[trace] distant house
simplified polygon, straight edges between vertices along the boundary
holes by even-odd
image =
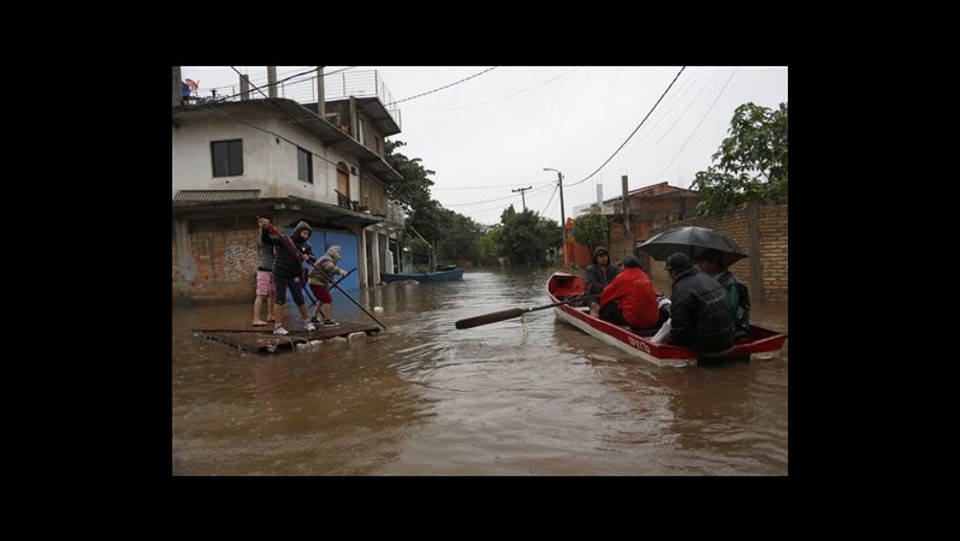
[[[311,246],[318,256],[333,244],[341,245],[343,257],[340,267],[357,269],[344,283],[346,289],[376,285],[381,272],[398,272],[403,218],[400,207],[386,198],[384,187],[403,178],[384,159],[384,137],[400,133],[399,112],[388,110],[381,98],[382,81],[375,82],[372,96],[325,100],[302,104],[290,99],[249,94],[222,101],[208,100],[186,104],[175,95],[172,116],[172,273],[174,298],[235,300],[252,299],[258,260],[256,215],[271,214],[277,227],[288,234],[300,219],[312,226]],[[179,80],[179,69],[174,68],[174,77]]]
[[[693,216],[700,198],[698,192],[670,185],[665,181],[628,192],[629,212],[623,213],[623,196],[604,200],[599,210],[609,218],[610,228],[609,251],[616,260],[628,253],[638,254],[635,248],[650,238],[654,229],[660,229]],[[591,256],[587,248],[583,247],[575,251],[577,264],[589,263]],[[574,207],[574,216],[597,211],[598,205],[595,203]]]

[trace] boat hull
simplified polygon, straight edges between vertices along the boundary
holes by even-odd
[[[732,351],[722,355],[698,356],[696,352],[688,348],[652,342],[648,336],[642,336],[633,331],[591,316],[587,308],[565,304],[554,307],[554,311],[557,317],[586,333],[633,356],[643,359],[659,366],[671,366],[675,367],[696,366],[700,360],[750,359],[772,358],[781,348],[788,335],[752,325],[747,341],[736,343]],[[553,302],[560,302],[572,296],[582,295],[586,290],[586,284],[581,278],[565,273],[555,273],[549,279],[547,285],[548,294]]]
[[[465,269],[461,268],[455,268],[450,270],[446,270],[424,273],[381,273],[381,282],[391,282],[413,280],[420,282],[429,282],[452,281],[461,280]]]

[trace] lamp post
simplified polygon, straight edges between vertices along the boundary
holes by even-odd
[[[564,207],[562,183],[562,173],[558,170],[551,168],[543,168],[544,171],[555,171],[558,175],[558,183],[560,198],[561,219],[562,237],[563,261],[565,267],[568,263],[568,258],[566,242],[565,212]]]

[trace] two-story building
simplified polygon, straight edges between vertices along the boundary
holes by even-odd
[[[610,239],[608,248],[615,261],[626,254],[632,253],[644,258],[645,254],[637,252],[636,248],[652,236],[651,230],[667,227],[672,224],[693,216],[699,200],[699,192],[669,185],[666,181],[627,192],[628,209],[624,213],[622,196],[603,200],[601,206],[595,203],[574,207],[574,215],[578,216],[586,213],[599,211],[608,217],[610,229]],[[588,247],[580,247],[576,248],[574,260],[580,265],[589,264],[592,257]]]
[[[403,227],[402,210],[385,197],[385,186],[402,178],[384,159],[384,137],[400,133],[399,112],[387,109],[388,101],[381,100],[382,80],[372,95],[328,100],[322,94],[312,102],[300,103],[292,99],[246,93],[224,100],[184,101],[175,93],[172,117],[172,278],[173,298],[196,300],[238,300],[253,299],[256,269],[259,263],[257,215],[271,214],[278,229],[290,233],[297,222],[304,220],[312,226],[311,247],[318,257],[333,243],[342,246],[341,268],[356,269],[342,285],[346,289],[377,285],[381,272],[395,272],[400,258],[398,237]],[[180,69],[174,66],[175,87],[179,87]]]

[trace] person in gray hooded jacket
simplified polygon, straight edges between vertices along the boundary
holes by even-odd
[[[609,251],[603,246],[597,246],[594,251],[592,263],[585,268],[584,279],[588,288],[587,295],[592,295],[601,293],[605,286],[610,283],[619,272],[619,268],[611,263]]]
[[[295,228],[294,233],[287,238],[269,235],[268,224],[261,225],[261,239],[264,244],[275,246],[279,246],[274,263],[273,270],[275,289],[274,315],[275,319],[273,334],[284,335],[290,334],[282,325],[287,289],[289,289],[307,331],[315,331],[315,325],[309,321],[309,317],[302,290],[303,286],[300,281],[300,271],[303,261],[313,259],[312,251],[308,241],[312,233],[310,226],[304,221],[300,221]]]

